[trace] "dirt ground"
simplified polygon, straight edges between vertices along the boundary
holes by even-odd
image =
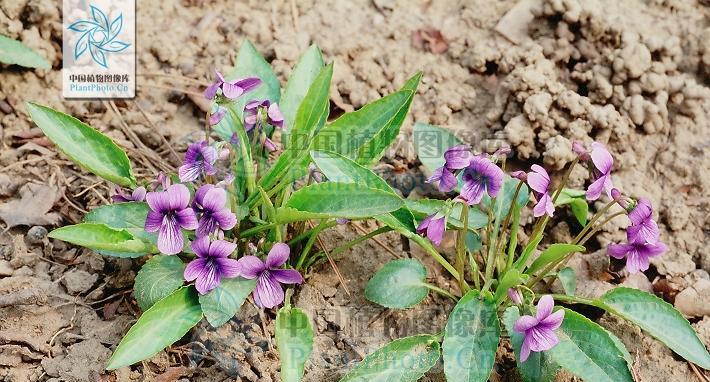
[[[129,152],[141,178],[177,166],[181,154],[204,122],[205,105],[199,93],[216,68],[226,71],[232,66],[236,50],[245,38],[251,39],[284,80],[301,52],[313,42],[320,46],[327,60],[335,62],[331,100],[333,112],[351,111],[401,86],[407,77],[420,69],[425,74],[400,138],[377,170],[406,193],[427,194],[432,190],[419,185],[422,175],[410,141],[414,121],[446,126],[477,148],[490,151],[508,142],[513,148],[514,163],[522,167],[537,162],[558,170],[573,158],[570,140],[605,142],[616,157],[614,183],[628,195],[649,197],[656,206],[663,239],[670,249],[647,272],[631,277],[602,251],[608,243],[623,239],[624,218],[617,219],[590,246],[593,252],[569,263],[578,271],[580,296],[597,296],[619,283],[654,292],[673,304],[690,319],[705,344],[710,343],[710,252],[708,243],[710,112],[710,12],[705,1],[660,0],[348,1],[285,1],[179,0],[138,1],[138,96],[133,100],[111,103],[96,101],[66,101],[61,98],[61,2],[54,0],[0,0],[0,33],[19,39],[53,61],[53,71],[34,71],[13,67],[0,68],[0,232],[0,381],[279,381],[271,311],[262,313],[248,302],[235,319],[217,331],[203,324],[176,345],[140,365],[111,372],[103,370],[113,348],[140,313],[130,293],[140,261],[110,258],[46,238],[47,229],[78,222],[86,211],[107,201],[109,185],[73,166],[51,146],[29,119],[23,102],[36,101],[72,114],[112,137]],[[444,288],[451,282],[426,255],[394,234],[361,245],[338,260],[351,294],[347,293],[327,264],[315,270],[295,296],[296,304],[310,313],[317,333],[314,353],[306,369],[306,381],[334,381],[370,351],[402,335],[441,331],[453,303],[434,295],[417,307],[402,312],[382,309],[364,300],[363,289],[370,275],[394,256],[419,258],[427,265],[431,279]],[[686,362],[634,327],[604,315],[598,319],[621,338],[636,359],[634,369],[639,381],[701,381]],[[509,351],[501,350],[491,381],[515,381]],[[342,225],[326,234],[326,245],[332,246],[373,226]],[[551,241],[569,239],[573,220],[563,214],[554,221]],[[588,175],[580,169],[572,174],[572,185],[581,186]],[[440,364],[424,380],[445,381]]]

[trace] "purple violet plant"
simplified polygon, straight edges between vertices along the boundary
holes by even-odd
[[[613,158],[604,145],[598,142],[593,142],[590,156],[594,167],[594,181],[588,188],[586,194],[587,199],[591,201],[598,199],[603,191],[605,191],[609,198],[613,198],[611,194],[613,187],[611,176],[611,171],[613,167]]]
[[[184,273],[185,280],[189,282],[195,281],[195,286],[198,292],[203,295],[208,293],[219,285],[222,279],[227,278],[233,278],[240,275],[240,266],[239,261],[228,257],[236,250],[237,245],[223,240],[217,240],[210,242],[210,238],[206,236],[196,239],[191,243],[191,247],[197,257],[186,266]]]
[[[215,81],[205,90],[204,95],[206,99],[213,100],[217,96],[217,92],[221,89],[224,97],[231,100],[235,99],[247,92],[252,90],[261,84],[261,80],[256,77],[251,77],[239,79],[231,81],[226,81],[223,75],[217,70],[215,70],[216,77]]]
[[[209,175],[213,175],[217,172],[213,166],[217,159],[217,152],[215,148],[209,145],[207,141],[201,141],[189,144],[184,160],[183,165],[179,167],[178,171],[179,177],[181,182],[193,182],[200,178],[204,174]]]
[[[565,312],[561,309],[553,313],[554,304],[554,300],[550,295],[545,295],[540,298],[537,305],[537,311],[535,316],[526,315],[522,316],[515,322],[514,329],[516,332],[523,333],[524,337],[520,352],[520,362],[525,362],[528,358],[531,352],[539,352],[551,349],[560,342],[555,332],[561,325],[564,317]]]
[[[458,182],[453,171],[462,169],[468,166],[473,156],[470,151],[470,146],[466,145],[457,145],[446,150],[444,154],[445,164],[441,167],[434,170],[431,176],[427,179],[426,183],[430,183],[439,182],[439,190],[444,193],[452,191],[457,186]]]
[[[197,229],[198,223],[195,213],[192,208],[188,207],[190,200],[190,193],[186,186],[182,184],[170,185],[165,191],[161,191],[147,192],[146,199],[150,209],[145,224],[145,231],[150,232],[158,232],[157,246],[160,252],[167,255],[173,255],[181,252],[184,245],[184,240],[181,229],[192,230]]]
[[[533,213],[536,218],[546,214],[550,217],[553,216],[555,208],[551,197],[549,194],[550,178],[546,170],[542,167],[536,164],[531,166],[532,171],[527,174],[527,182],[531,189],[535,191],[538,200],[536,205],[534,206]]]
[[[282,303],[284,299],[284,292],[281,284],[299,284],[304,281],[302,276],[298,271],[291,269],[284,269],[280,268],[288,260],[290,253],[290,249],[288,245],[284,243],[275,243],[269,252],[265,262],[255,256],[245,256],[239,259],[241,276],[248,279],[257,279],[256,287],[253,293],[254,301],[256,305],[264,308],[272,308]]]
[[[227,205],[227,193],[223,188],[217,187],[211,184],[205,184],[198,188],[195,194],[193,205],[194,210],[199,214],[198,226],[196,230],[196,236],[199,238],[215,233],[219,230],[225,231],[231,229],[236,225],[237,221],[236,215],[231,211]]]
[[[446,229],[446,216],[438,212],[428,216],[420,222],[416,229],[417,234],[422,234],[426,233],[427,238],[437,245],[441,245],[444,233]]]
[[[485,194],[492,198],[496,197],[502,187],[505,173],[495,164],[489,159],[482,155],[472,157],[468,166],[463,169],[463,186],[461,190],[460,197],[470,205],[474,205],[479,204]]]
[[[659,241],[651,242],[644,241],[641,237],[634,238],[627,230],[627,243],[619,244],[611,244],[607,247],[607,251],[610,256],[619,259],[626,258],[626,269],[632,274],[645,271],[649,268],[650,262],[650,258],[658,256],[664,253],[667,249],[666,245]]]
[[[133,190],[131,194],[126,193],[120,186],[114,186],[114,195],[111,196],[111,200],[116,203],[136,201],[144,201],[147,192],[145,187],[141,186]]]

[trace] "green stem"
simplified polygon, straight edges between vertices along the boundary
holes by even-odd
[[[494,252],[492,249],[492,222],[493,200],[491,199],[488,210],[488,219],[486,231],[487,241],[487,248],[488,256],[486,260],[484,277],[486,281],[482,290],[484,293],[490,286],[489,279],[491,281],[494,270],[495,265]]]
[[[240,237],[243,238],[250,237],[255,235],[259,233],[273,228],[277,224],[273,223],[268,223],[270,224],[266,224],[253,227],[243,231],[240,233]]]
[[[574,238],[572,242],[575,243],[579,242],[592,227],[597,220],[617,202],[612,200],[612,201],[606,204],[601,210],[594,214],[590,220],[580,233]]]
[[[429,289],[442,295],[450,298],[454,300],[454,301],[458,301],[458,300],[454,295],[443,289],[428,283],[423,283],[423,285]]]
[[[269,197],[267,196],[265,191],[260,187],[258,187],[258,191],[262,198],[262,203],[263,201],[265,211],[269,220],[275,224],[273,228],[274,236],[276,242],[282,242],[281,229],[281,225],[276,223],[276,211],[274,206]]]
[[[517,236],[519,228],[520,214],[520,208],[516,206],[513,213],[513,219],[514,221],[511,230],[507,257],[508,255],[506,270],[510,269],[513,265],[515,250],[517,246]]]
[[[291,239],[287,244],[290,246],[292,246],[297,243],[305,239],[305,238],[309,238],[313,230],[315,230],[317,227],[305,231]],[[333,221],[329,221],[323,229],[323,230],[326,229],[331,228],[337,225],[337,222]]]
[[[241,157],[243,160],[249,197],[255,194],[256,186],[256,174],[249,144],[249,139],[245,129],[237,113],[232,106],[227,108],[233,120],[237,125],[235,129],[240,142],[239,143],[241,153]]]
[[[466,248],[465,247],[465,236],[468,230],[468,223],[469,207],[467,203],[462,203],[462,209],[460,218],[463,223],[463,229],[458,231],[457,236],[457,253],[455,261],[455,268],[460,277],[458,280],[461,291],[464,295],[470,288],[465,281],[465,274],[464,272],[466,260],[465,255]]]
[[[500,234],[496,242],[496,246],[495,253],[498,254],[502,251],[504,244],[504,240],[505,231],[510,221],[511,216],[514,212],[517,207],[517,198],[524,182],[519,181],[513,196],[511,204],[501,227]],[[510,266],[507,264],[506,268]]]
[[[443,267],[452,275],[454,279],[459,280],[459,274],[453,266],[440,254],[436,250],[428,241],[429,240],[418,235],[414,235],[409,238],[419,245],[428,253]]]
[[[621,215],[627,214],[626,213],[626,211],[620,211],[618,212],[613,214],[600,223],[576,244],[583,245],[596,233],[605,225],[613,219]]]
[[[319,233],[323,230],[327,228],[327,220],[322,220],[315,228],[310,231],[310,235],[309,239],[303,249],[297,263],[296,268],[297,270],[301,270],[304,262],[307,256],[315,242]]]
[[[479,267],[477,262],[475,258],[472,253],[468,252],[469,258],[469,262],[471,267],[471,271],[475,288],[480,291],[480,282]]]

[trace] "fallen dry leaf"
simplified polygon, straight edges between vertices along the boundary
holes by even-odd
[[[11,200],[5,203],[0,205],[0,217],[10,228],[19,225],[54,225],[58,224],[61,218],[59,214],[53,212],[49,212],[57,198],[59,190],[56,187],[43,184],[27,183],[19,189],[20,198]]]
[[[412,33],[412,44],[419,49],[427,49],[431,52],[437,54],[445,53],[448,49],[448,43],[441,32],[439,30],[432,27],[425,27],[417,30]]]

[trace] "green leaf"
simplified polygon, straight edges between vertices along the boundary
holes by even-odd
[[[114,229],[124,229],[128,231],[136,237],[155,244],[157,240],[157,234],[146,232],[144,228],[146,218],[150,208],[146,202],[127,202],[113,204],[103,205],[92,210],[84,216],[83,221],[89,223],[102,223]]]
[[[443,357],[445,374],[448,382],[484,382],[488,380],[495,360],[496,351],[500,338],[500,327],[497,315],[496,304],[492,296],[488,294],[481,296],[479,291],[471,290],[462,297],[452,311],[447,322],[443,343]]]
[[[425,267],[418,261],[414,259],[402,259],[392,261],[384,265],[368,282],[365,289],[365,297],[369,300],[380,305],[388,308],[403,309],[411,307],[421,302],[428,294],[429,290],[426,285],[427,272]]]
[[[423,123],[418,122],[414,124],[413,133],[413,143],[419,159],[424,166],[431,172],[445,164],[444,154],[447,149],[463,143],[454,134],[447,130],[439,127]]]
[[[496,219],[498,225],[502,223],[509,211],[518,185],[520,180],[510,177],[506,175],[502,189],[496,197],[494,206],[493,215]],[[516,199],[516,203],[521,208],[525,206],[529,200],[529,191],[527,186],[523,183]],[[486,193],[482,200],[482,205],[489,206],[491,202],[491,199]],[[514,221],[513,224],[517,224]]]
[[[576,292],[577,282],[576,274],[573,268],[565,267],[559,271],[557,276],[561,283],[564,291],[568,296],[574,296]]]
[[[49,233],[49,237],[92,249],[97,250],[105,250],[133,254],[133,257],[138,257],[148,253],[152,253],[156,252],[156,248],[151,244],[136,238],[129,232],[124,229],[114,229],[104,224],[96,223],[83,223],[79,224],[66,226],[56,229]]]
[[[185,265],[178,256],[170,256],[158,255],[153,257],[144,264],[138,273],[135,278],[134,289],[133,293],[140,307],[143,311],[147,310],[157,302],[166,297],[182,286],[184,282],[184,275]]]
[[[131,171],[131,165],[127,156],[111,139],[75,118],[45,106],[29,102],[27,107],[33,121],[56,146],[67,156],[78,165],[102,178],[119,185],[132,188],[136,186],[136,180]]]
[[[179,340],[194,326],[202,319],[202,313],[195,289],[191,287],[183,287],[174,292],[167,297],[159,301],[146,311],[130,329],[121,341],[108,362],[107,370],[112,370],[127,366],[151,357],[161,350]]]
[[[289,306],[284,306],[279,311],[276,318],[275,327],[275,333],[281,364],[281,371],[280,373],[282,382],[299,382],[303,376],[305,363],[312,353],[314,332],[309,319],[305,312],[297,308],[293,308]]]
[[[588,213],[589,207],[587,203],[584,199],[573,199],[570,203],[570,207],[573,214],[579,223],[583,226],[585,226],[587,222]]]
[[[436,337],[431,335],[417,335],[396,340],[370,354],[341,379],[340,382],[414,382],[418,380],[437,363],[440,356],[440,346]]]
[[[441,200],[431,199],[405,199],[404,201],[406,206],[415,214],[417,218],[423,218],[439,211],[445,206],[445,202]],[[488,218],[486,214],[479,210],[476,206],[472,206],[469,210],[469,214],[468,225],[469,229],[478,229],[486,226]],[[458,219],[461,215],[462,207],[460,203],[456,203],[452,209],[451,213],[447,219],[447,224],[461,230],[464,224]]]
[[[276,218],[279,223],[286,223],[301,220],[331,218],[366,218],[394,211],[400,208],[404,204],[399,197],[388,192],[353,183],[325,182],[304,187],[293,193],[284,206],[278,209]]]
[[[378,161],[397,136],[408,111],[421,74],[419,73],[408,81],[400,91],[390,94],[364,106],[356,111],[344,114],[321,130],[314,139],[313,146],[314,150],[335,152],[354,160],[363,165],[372,165]]]
[[[422,72],[418,72],[406,82],[400,91],[411,91],[411,94],[399,110],[372,138],[360,147],[357,156],[357,162],[366,166],[371,166],[377,163],[399,135],[400,129],[408,113],[412,101],[422,76]]]
[[[465,244],[467,251],[473,253],[481,249],[482,245],[482,240],[480,236],[476,233],[471,231],[467,231],[465,238]]]
[[[633,380],[625,354],[618,348],[617,344],[610,334],[603,328],[580,314],[565,308],[565,315],[562,325],[557,331],[560,342],[553,348],[545,352],[545,355],[550,357],[551,361],[586,381],[603,382],[633,382]]]
[[[324,61],[320,50],[315,44],[310,46],[306,52],[302,55],[294,67],[285,86],[281,100],[280,109],[284,115],[285,125],[283,131],[283,137],[286,137],[295,119],[296,114],[301,103],[307,93],[309,88],[324,66]],[[287,139],[282,139],[283,142],[287,142]]]
[[[277,182],[292,182],[306,174],[309,161],[308,155],[313,136],[324,124],[329,112],[329,92],[333,69],[333,65],[329,64],[322,69],[311,85],[305,97],[298,108],[293,125],[290,130],[288,147],[279,157],[266,175],[260,180],[259,184],[263,189],[269,191]]]
[[[10,65],[14,64],[25,67],[43,69],[47,70],[51,69],[51,64],[43,57],[20,42],[3,35],[0,35],[0,62]]]
[[[562,260],[567,254],[578,252],[582,252],[586,249],[583,246],[563,243],[556,243],[551,245],[546,249],[542,253],[530,266],[524,273],[531,275],[548,265]]]
[[[523,275],[518,269],[512,268],[506,272],[500,280],[496,289],[494,299],[496,303],[500,303],[504,299],[507,294],[508,289],[524,283]]]
[[[391,193],[397,195],[394,189],[375,173],[352,160],[346,157],[336,153],[320,151],[312,151],[311,157],[322,173],[331,181],[346,183],[356,183]],[[408,208],[404,207],[392,213],[375,216],[375,219],[402,233],[414,233],[416,228],[414,221],[414,217]]]
[[[235,109],[240,118],[243,116],[244,107],[248,101],[256,99],[267,99],[278,104],[280,97],[280,84],[271,67],[250,41],[246,40],[243,43],[237,56],[234,69],[227,75],[226,79],[231,80],[248,77],[257,77],[261,79],[262,84],[245,95],[234,100],[236,105]]]
[[[515,306],[511,306],[505,310],[503,317],[504,324],[511,340],[512,345],[516,355],[517,368],[524,382],[549,382],[553,381],[560,367],[555,364],[545,352],[531,352],[529,358],[524,362],[520,363],[520,351],[524,336],[520,333],[514,330],[514,325],[520,316],[519,309]]]
[[[209,294],[199,296],[199,302],[206,318],[210,325],[216,328],[221,326],[230,320],[237,313],[247,297],[254,289],[256,285],[256,280],[245,279],[240,277],[221,280],[219,286],[208,293]]]
[[[634,323],[662,342],[679,355],[705,369],[710,369],[710,355],[705,347],[699,339],[687,320],[671,305],[656,296],[635,289],[620,287],[610,291],[601,297],[599,307]]]

